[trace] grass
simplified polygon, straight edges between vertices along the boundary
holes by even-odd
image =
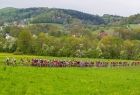
[[[80,60],[85,61],[125,61],[130,62],[134,60],[128,60],[114,59],[102,59],[88,58],[80,58],[66,57],[57,57],[45,56],[41,56],[27,55],[16,55],[9,53],[0,53],[0,62],[2,62],[7,58],[5,57],[16,58],[18,60],[22,58],[30,58],[28,59],[37,58],[51,60],[55,59],[62,60],[79,60],[82,61]]]
[[[1,65],[0,66],[0,95],[140,95],[140,67],[136,67],[116,68],[47,68],[27,67],[18,66],[16,67],[12,67]],[[17,59],[23,57],[27,57],[31,58],[34,57],[38,57],[36,56],[20,56],[9,54],[0,53],[0,57],[1,63],[5,56],[16,57]],[[53,57],[39,57],[42,58],[46,58],[51,59]],[[86,59],[82,59],[80,60],[84,60]],[[89,60],[93,60],[95,59],[91,59]]]
[[[130,28],[135,29],[140,29],[140,24],[130,24]]]

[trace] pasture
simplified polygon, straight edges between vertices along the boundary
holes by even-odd
[[[98,60],[110,61],[112,60],[98,59],[91,59],[83,58],[85,59],[75,58],[67,58],[47,57],[36,56],[18,55],[0,53],[0,95],[140,95],[140,67],[131,67],[101,68],[76,68],[78,67],[72,68],[51,68],[41,67],[43,68],[37,67],[16,66],[7,66],[3,65],[3,62],[6,56],[11,57],[15,57],[16,59],[25,58],[33,58],[52,59],[73,60],[93,60],[91,61]],[[117,61],[119,60],[115,60],[113,61]]]

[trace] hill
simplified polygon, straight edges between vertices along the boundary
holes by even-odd
[[[97,25],[104,24],[104,21],[102,17],[95,15],[93,15],[77,11],[73,10],[62,9],[52,8],[41,7],[37,8],[22,8],[22,9],[7,7],[9,8],[6,8],[0,9],[0,17],[1,21],[0,22],[2,23],[6,22],[10,23],[16,21],[24,21],[32,23],[55,23],[59,24],[70,23],[71,21],[76,19],[81,21],[86,24],[92,24]]]
[[[140,14],[136,14],[134,15],[133,15],[127,18],[128,23],[131,24],[140,24]]]
[[[103,18],[105,23],[109,25],[117,25],[115,24],[119,25],[125,23],[126,23],[125,20],[126,18],[121,16],[113,15],[105,14],[101,17]]]

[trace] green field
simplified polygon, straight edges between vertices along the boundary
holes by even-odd
[[[111,68],[44,68],[34,67],[16,66],[12,67],[3,65],[3,61],[6,56],[11,57],[15,57],[18,59],[22,57],[25,58],[34,58],[38,56],[21,56],[9,54],[1,53],[0,56],[0,62],[1,60],[0,69],[0,95],[140,95],[140,67],[131,67]],[[79,58],[75,60],[99,60],[97,59],[79,59]],[[37,57],[39,58],[43,58],[52,59],[55,57]],[[60,59],[67,60],[74,59],[72,58],[68,58],[70,59],[64,58],[57,58]],[[109,61],[111,60],[107,60],[105,61]]]

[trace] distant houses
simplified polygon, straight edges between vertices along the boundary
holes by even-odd
[[[25,20],[15,21],[11,23],[6,22],[1,25],[0,27],[0,31],[2,31],[5,27],[10,26],[11,26],[24,27],[30,24],[28,20],[27,19],[23,19]]]

